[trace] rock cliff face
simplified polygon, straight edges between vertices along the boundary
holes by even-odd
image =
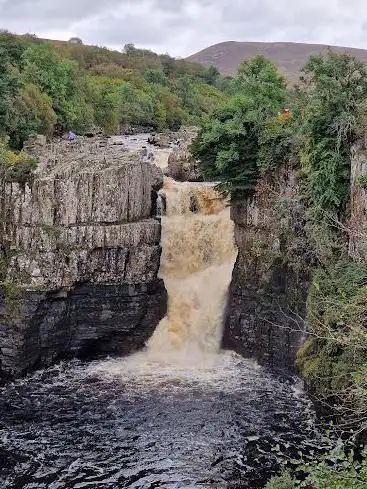
[[[176,146],[168,160],[168,165],[167,176],[168,176],[178,181],[200,182],[205,180],[200,172],[197,162],[190,152],[190,146],[193,140],[197,135],[198,130],[194,128],[191,128],[185,132],[181,132],[177,141],[176,142]]]
[[[166,292],[162,281],[157,278],[160,259],[160,223],[152,217],[156,192],[162,184],[162,171],[152,164],[142,160],[139,154],[130,152],[105,140],[78,141],[49,146],[40,138],[27,147],[27,151],[40,157],[39,169],[31,188],[3,182],[0,223],[1,251],[0,348],[0,371],[4,374],[19,374],[35,366],[46,365],[61,357],[108,353],[129,353],[143,346],[164,314],[166,307]]]
[[[235,350],[243,355],[257,359],[262,364],[272,367],[293,369],[297,351],[305,336],[305,307],[308,284],[307,267],[303,268],[303,264],[307,262],[307,243],[303,231],[302,209],[297,196],[298,187],[295,173],[284,169],[271,177],[264,178],[260,181],[254,198],[232,208],[232,218],[235,223],[235,238],[239,251],[230,288],[227,309],[227,317],[223,341],[223,346]]]

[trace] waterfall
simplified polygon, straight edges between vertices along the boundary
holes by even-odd
[[[236,249],[234,243],[234,231],[227,200],[223,199],[214,188],[214,184],[202,183],[178,183],[166,177],[163,192],[166,210],[162,220],[162,251],[160,275],[164,280],[168,293],[168,314],[160,323],[148,344],[147,352],[149,356],[171,355],[193,361],[193,356],[201,356],[219,352],[222,333],[223,316],[227,292],[236,255]]]

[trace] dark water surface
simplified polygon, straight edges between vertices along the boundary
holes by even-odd
[[[295,381],[282,379],[231,353],[222,353],[194,366],[165,364],[139,355],[126,359],[105,361],[84,365],[78,362],[64,363],[8,385],[0,391],[0,488],[49,489],[196,488],[260,487],[266,476],[277,467],[276,457],[271,448],[277,445],[290,453],[313,443],[314,433],[312,411],[309,403]]]

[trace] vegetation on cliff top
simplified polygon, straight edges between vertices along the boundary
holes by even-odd
[[[235,81],[236,93],[226,104],[214,111],[212,118],[204,125],[192,148],[194,154],[200,161],[201,170],[208,179],[220,182],[219,189],[231,194],[232,201],[250,196],[254,191],[259,176],[259,172],[262,167],[271,167],[280,163],[288,149],[283,134],[287,133],[290,120],[278,120],[278,114],[285,105],[287,98],[287,90],[285,81],[272,64],[263,57],[259,56],[240,65]]]
[[[365,127],[367,99],[367,68],[361,62],[346,55],[337,55],[330,52],[325,56],[312,56],[304,68],[299,87],[287,88],[284,81],[270,62],[261,56],[241,64],[234,82],[237,91],[225,104],[214,112],[212,118],[204,124],[193,146],[193,152],[199,160],[202,171],[209,178],[220,182],[218,186],[224,193],[231,193],[232,203],[254,196],[259,178],[284,166],[293,168],[297,172],[306,236],[311,248],[307,253],[312,256],[308,265],[312,278],[307,305],[309,338],[299,353],[298,365],[312,394],[327,410],[332,412],[341,432],[361,440],[367,429],[367,338],[366,324],[367,310],[367,263],[353,263],[348,256],[348,231],[352,147]],[[268,489],[288,489],[304,487],[311,489],[367,488],[366,461],[361,462],[341,448],[339,455],[333,452],[303,463],[296,461],[297,473],[304,476],[296,480],[288,473],[268,484]],[[289,104],[291,110],[290,115],[282,110]]]
[[[31,36],[18,36],[2,31],[0,35],[0,53],[2,60],[0,68],[0,133],[10,136],[10,145],[19,149],[32,132],[50,135],[66,131],[83,132],[99,127],[109,133],[115,133],[130,125],[139,125],[159,130],[179,128],[181,124],[197,124],[203,121],[213,109],[227,99],[226,87],[227,83],[215,68],[205,68],[198,64],[174,59],[167,55],[158,55],[150,51],[137,49],[132,45],[126,45],[123,53],[94,46],[85,46],[81,44],[41,40]]]
[[[8,138],[0,139],[0,181],[2,180],[9,183],[18,183],[22,188],[28,183],[32,182],[34,175],[34,171],[37,166],[37,160],[31,157],[23,151],[17,152],[10,150],[7,143]]]

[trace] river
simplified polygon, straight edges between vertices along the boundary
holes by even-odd
[[[169,299],[167,317],[163,319],[142,352],[123,359],[96,360],[90,363],[68,362],[37,372],[4,387],[0,392],[0,488],[34,489],[207,488],[260,488],[279,467],[277,448],[291,456],[314,445],[316,438],[312,406],[303,392],[299,380],[273,373],[231,352],[221,351],[220,346],[227,291],[236,254],[228,205],[209,184],[178,183],[166,178],[160,197],[165,213],[162,217],[162,253],[160,274],[165,282]]]

